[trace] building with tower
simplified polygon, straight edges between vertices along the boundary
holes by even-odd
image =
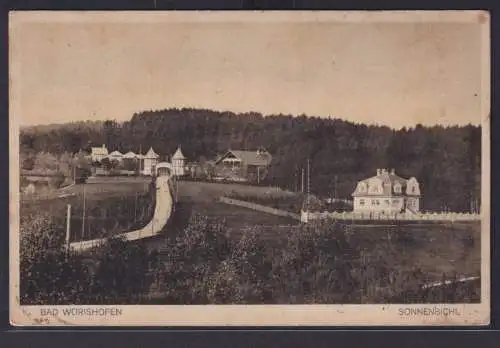
[[[159,161],[159,155],[154,151],[152,147],[151,147],[146,154],[142,156],[142,174],[150,176],[154,174],[155,172],[155,168]]]
[[[172,157],[172,161],[173,173],[174,176],[182,176],[186,175],[186,169],[185,171],[186,163],[186,159],[184,155],[182,153],[180,145]]]

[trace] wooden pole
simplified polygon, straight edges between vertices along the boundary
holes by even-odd
[[[335,179],[334,184],[334,198],[337,199],[337,186],[338,178],[336,174],[334,178]]]
[[[134,223],[137,222],[137,202],[138,198],[137,191],[135,193],[135,198],[134,213]]]
[[[175,181],[175,202],[177,202],[178,198],[178,180],[176,176]]]
[[[84,182],[83,187],[83,203],[82,220],[82,230],[81,232],[82,240],[85,234],[85,219],[86,201],[86,186]]]
[[[66,234],[66,250],[69,251],[70,249],[70,231],[71,213],[71,206],[69,203],[67,206],[67,215]]]
[[[304,168],[302,168],[301,179],[301,192],[304,193],[304,184],[305,182],[304,177],[305,175]]]
[[[307,159],[307,209],[309,212],[309,208],[310,192],[310,161],[311,160]]]

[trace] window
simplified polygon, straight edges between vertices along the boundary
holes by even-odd
[[[390,200],[385,200],[385,204],[388,205],[390,205]]]
[[[369,193],[379,193],[380,189],[379,191],[379,186],[377,184],[373,183],[371,183],[369,189]]]
[[[376,205],[376,201],[372,199],[371,202],[373,207],[374,206]]]
[[[364,206],[365,204],[365,200],[364,199],[360,199],[359,204],[361,205],[359,206]]]
[[[397,193],[401,193],[401,184],[397,183],[394,186],[394,192]]]
[[[359,186],[359,192],[366,192],[366,184],[364,183],[360,183]]]

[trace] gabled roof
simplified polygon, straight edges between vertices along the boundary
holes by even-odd
[[[123,155],[124,158],[136,158],[137,156],[134,152],[130,151]]]
[[[172,158],[172,160],[179,160],[186,159],[182,153],[181,149],[182,148],[178,147]]]
[[[155,152],[152,147],[151,147],[146,154],[145,156],[144,154],[144,158],[159,158],[159,155],[155,153]]]
[[[120,152],[116,150],[112,152],[108,155],[111,156],[116,157],[120,157],[124,155]]]
[[[225,155],[218,159],[216,163],[218,163],[231,154],[242,162],[246,165],[263,166],[267,166],[272,162],[272,157],[267,151],[259,153],[256,151],[234,150],[228,150]]]

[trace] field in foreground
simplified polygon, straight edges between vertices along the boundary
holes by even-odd
[[[342,230],[342,239],[347,235],[349,242],[345,249],[336,251],[342,254],[356,253],[358,259],[352,263],[361,268],[371,264],[383,264],[383,268],[395,273],[405,274],[419,281],[413,285],[418,287],[424,284],[442,280],[443,276],[449,279],[454,277],[475,276],[480,275],[480,226],[479,222],[453,223],[409,223],[364,225],[331,221],[324,224],[336,225],[335,229]],[[211,184],[185,182],[180,185],[178,194],[180,202],[177,208],[177,217],[184,215],[184,220],[176,231],[167,229],[168,234],[181,234],[190,216],[197,214],[207,217],[208,221],[216,225],[222,223],[224,227],[224,235],[233,243],[238,243],[249,238],[253,238],[255,245],[262,245],[265,255],[282,255],[290,252],[290,238],[303,240],[302,247],[306,247],[307,243],[318,243],[316,247],[322,249],[321,238],[329,240],[332,236],[315,236],[307,229],[314,228],[302,225],[293,220],[221,203],[217,201],[217,197],[229,191],[235,192],[240,185]],[[165,251],[168,247],[162,244],[166,242],[161,239],[151,242],[153,249],[159,248]],[[428,301],[439,301],[440,297],[435,295],[435,291],[427,291],[421,295],[433,299]],[[367,297],[358,300],[367,303],[381,301],[380,297]],[[468,296],[464,295],[467,301],[477,301],[477,296],[473,295],[467,290]],[[393,300],[404,301],[399,294],[391,294]],[[311,300],[299,297],[292,301],[303,303]],[[270,304],[280,300],[271,295]],[[408,302],[418,295],[408,294]],[[383,279],[387,274],[372,275]],[[161,302],[156,291],[155,303]],[[276,271],[271,268],[264,271],[272,273]],[[249,189],[241,184],[242,192]],[[303,259],[304,269],[309,261]],[[478,287],[474,287],[475,294],[479,293]],[[332,249],[330,256],[337,257]],[[164,257],[168,259],[171,255],[167,252]],[[319,241],[309,240],[318,237]],[[448,296],[446,301],[451,301]]]
[[[52,227],[54,233],[65,234],[66,226],[67,205],[71,204],[71,225],[70,242],[102,237],[142,227],[152,218],[155,202],[155,194],[151,185],[151,179],[145,178],[131,178],[125,181],[114,178],[102,178],[99,183],[77,184],[60,191],[60,198],[23,200],[20,203],[20,224],[22,230],[39,216],[46,216]],[[81,222],[85,215],[85,223]]]
[[[176,304],[300,304],[323,303],[337,304],[348,303],[401,303],[478,302],[479,284],[471,283],[460,289],[441,289],[421,292],[420,287],[427,283],[455,277],[479,275],[480,224],[453,224],[376,226],[348,225],[332,221],[304,225],[274,216],[216,202],[222,188],[189,183],[184,189],[180,188],[178,193],[180,200],[174,219],[163,235],[134,243],[123,243],[111,240],[105,247],[83,258],[75,254],[67,263],[60,248],[60,241],[46,242],[54,239],[52,231],[40,223],[32,226],[22,244],[23,257],[21,277],[24,303],[52,304],[60,303],[125,304],[135,303]],[[46,279],[58,279],[57,288],[53,282],[46,283]]]
[[[399,255],[393,266],[398,267],[406,267],[411,264],[422,268],[431,280],[439,280],[443,273],[450,274],[455,272],[461,276],[466,276],[478,274],[480,270],[480,237],[481,233],[480,222],[428,223],[399,222],[395,223],[358,224],[347,221],[344,226],[349,232],[360,248],[368,250],[377,244],[384,243]],[[258,226],[260,233],[260,237],[270,242],[283,243],[289,236],[292,230],[301,228],[295,220],[255,211],[218,202],[217,198],[230,192],[236,192],[240,194],[267,195],[274,189],[263,187],[257,187],[235,184],[218,184],[191,182],[180,182],[178,194],[179,202],[177,214],[183,215],[185,223],[188,217],[194,214],[204,215],[211,219],[224,220],[230,236],[236,239],[240,239],[247,229]],[[276,192],[280,195],[290,195],[284,191]]]

